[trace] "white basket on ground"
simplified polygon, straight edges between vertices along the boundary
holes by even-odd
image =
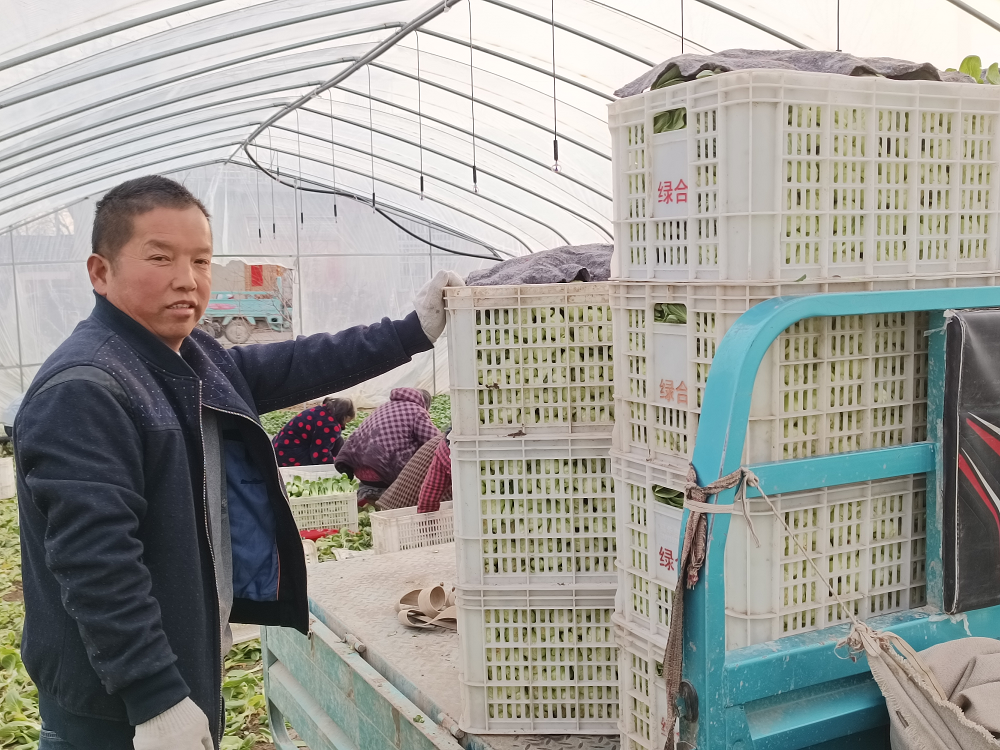
[[[609,106],[614,182],[615,255],[612,278],[657,279],[766,280],[889,275],[983,272],[998,268],[996,135],[1000,108],[1000,91],[988,86],[771,70],[729,72],[621,99]],[[659,113],[685,109],[686,125],[678,131],[654,133],[654,119]]]
[[[16,496],[16,475],[13,457],[7,457],[5,458],[0,458],[0,499],[6,499]]]
[[[607,283],[466,287],[446,289],[453,434],[457,437],[505,436],[516,432],[545,435],[610,432],[614,424],[611,325]]]
[[[381,554],[425,547],[448,543],[454,541],[454,518],[453,503],[449,501],[441,503],[440,510],[426,513],[417,513],[417,507],[410,507],[372,512],[370,516],[374,550],[377,554]]]
[[[615,569],[616,547],[615,492],[610,465],[611,436],[571,436],[567,437],[453,440],[451,447],[459,585],[551,588],[568,585],[615,585],[618,577]]]
[[[750,500],[750,514],[761,546],[756,548],[742,514],[733,513],[726,545],[725,563],[727,648],[733,649],[844,623],[847,619],[826,588],[828,582],[849,605],[860,620],[926,605],[926,497],[924,476],[915,475],[895,479],[867,482],[775,496],[770,498],[803,547],[810,550],[820,569],[828,572],[827,582],[820,581],[761,497]],[[622,535],[629,534],[627,549],[622,539],[622,617],[631,629],[664,639],[668,636],[670,602],[673,590],[659,569],[661,548],[676,543],[679,526],[656,522],[664,512],[654,496],[653,484],[681,491],[684,483],[652,465],[616,456],[613,463],[622,513]],[[666,515],[680,516],[672,508]]]
[[[461,659],[460,676],[463,704],[461,729],[478,734],[615,734],[618,730],[619,700],[618,656],[612,622],[616,588],[612,587],[567,587],[556,590],[459,588],[457,599]]]
[[[898,445],[926,439],[927,341],[924,332],[926,313],[867,314],[805,319],[786,330],[769,349],[761,364],[753,390],[746,460],[754,463]],[[728,330],[748,308],[775,296],[969,285],[993,285],[997,275],[946,279],[882,278],[874,280],[751,285],[699,283],[619,282],[612,287],[618,379],[616,447],[637,459],[648,460],[684,472],[692,454],[704,390],[717,347]],[[657,312],[677,311],[679,305],[687,316],[684,323],[656,322]]]
[[[359,528],[359,518],[356,492],[348,492],[306,497],[289,497],[289,503],[299,530],[333,529],[346,529],[357,532]],[[339,477],[340,473],[330,466],[315,465],[300,467],[280,467],[279,472],[283,481],[289,483],[296,477],[309,481]]]
[[[359,519],[356,492],[336,493],[320,496],[296,498],[288,499],[298,530],[335,529],[346,529],[356,532],[359,528]]]
[[[621,750],[662,750],[672,730],[667,723],[667,700],[663,661],[667,638],[659,638],[631,629],[616,614],[614,618],[616,642],[619,648],[619,670],[621,705],[620,712]]]

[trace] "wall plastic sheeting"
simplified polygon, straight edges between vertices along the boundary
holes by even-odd
[[[432,274],[449,267],[463,275],[489,261],[455,255],[431,248],[359,202],[340,199],[337,218],[333,219],[332,196],[317,196],[299,203],[294,190],[276,186],[272,213],[269,189],[266,203],[256,204],[256,173],[240,166],[213,166],[174,175],[203,200],[211,213],[217,264],[239,259],[248,263],[275,264],[294,269],[294,284],[294,332],[336,331],[389,317],[397,320],[412,311],[413,296]],[[83,260],[90,253],[93,201],[84,201],[0,236],[0,407],[28,386],[41,363],[93,308],[93,295]],[[432,353],[420,354],[408,365],[367,382],[347,392],[359,406],[370,407],[385,401],[392,387],[410,385],[446,393],[448,388],[447,343],[442,337]],[[477,255],[487,254],[480,245],[398,216],[394,220],[411,233],[445,247]]]

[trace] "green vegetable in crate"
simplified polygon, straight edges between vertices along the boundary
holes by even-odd
[[[654,497],[657,501],[676,508],[683,508],[684,502],[684,492],[681,490],[675,490],[653,484],[652,489]]]
[[[291,481],[285,484],[290,498],[318,497],[334,494],[356,492],[358,485],[357,480],[352,480],[345,475],[334,477],[328,477],[315,480],[306,480],[296,474]]]
[[[687,310],[685,305],[673,303],[659,303],[654,306],[654,322],[668,323],[673,324],[686,324],[687,320]]]

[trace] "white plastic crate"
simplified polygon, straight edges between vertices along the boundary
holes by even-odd
[[[829,571],[828,581],[861,620],[926,605],[926,495],[923,475],[778,495],[771,498],[787,524],[810,551],[821,571]],[[761,546],[756,548],[741,514],[733,513],[726,545],[726,608],[727,648],[732,649],[847,622],[841,610],[761,497],[750,501],[751,516]],[[622,583],[621,618],[631,629],[652,638],[667,638],[674,585],[661,569],[661,549],[674,543],[676,531],[658,517],[680,515],[653,498],[653,484],[680,490],[685,486],[681,477],[648,464],[615,456],[613,463],[619,495],[620,527],[629,539],[620,539]]]
[[[14,464],[14,460],[11,456],[6,458],[0,458],[0,499],[4,499],[14,497],[16,493],[16,477]]]
[[[425,547],[454,542],[454,514],[452,501],[442,502],[439,511],[418,514],[415,506],[374,512],[370,515],[374,551],[381,554]]]
[[[926,313],[896,313],[864,316],[851,315],[803,320],[786,330],[764,355],[753,390],[745,460],[755,463],[898,445],[926,439],[927,340],[924,334]],[[751,285],[698,283],[615,283],[612,293],[619,378],[616,447],[636,459],[653,461],[683,473],[693,451],[701,403],[716,350],[725,333],[747,309],[774,296],[969,285],[994,285],[996,275],[947,279],[921,278]],[[653,322],[658,305],[679,304],[686,309],[686,324]]]
[[[653,491],[654,485],[682,491],[685,483],[684,475],[644,462],[638,462],[613,454],[612,467],[617,489],[619,570],[619,610],[623,623],[648,638],[666,638],[669,631],[670,615],[676,582],[680,543],[680,526],[684,510],[656,501]]]
[[[618,730],[619,698],[618,656],[612,625],[615,587],[593,588],[568,587],[558,590],[533,590],[459,589],[457,596],[463,706],[461,728],[467,732],[491,734],[615,734]]]
[[[357,498],[356,493],[335,493],[329,495],[288,499],[298,530],[327,529],[346,529],[357,532],[359,525]]]
[[[667,700],[663,658],[667,639],[651,638],[648,634],[637,632],[628,627],[619,617],[615,615],[615,635],[619,650],[619,669],[621,702],[620,713],[621,750],[662,750],[672,730],[667,723]]]
[[[861,620],[926,605],[926,497],[924,476],[913,476],[782,495],[772,498],[801,545],[807,548],[831,586]],[[733,514],[726,551],[727,648],[735,648],[849,622],[846,615],[761,498],[750,502],[751,515],[761,546],[756,549],[743,518]]]
[[[649,279],[769,280],[992,271],[998,267],[996,139],[1000,91],[988,86],[771,70],[730,72],[621,99],[609,106],[614,184],[615,255],[612,278]],[[684,108],[687,126],[675,132],[653,133],[656,114]]]
[[[553,587],[571,584],[614,585],[618,581],[615,568],[616,548],[615,492],[610,463],[611,436],[575,436],[567,437],[452,441],[453,493],[459,584],[465,586]]]
[[[610,432],[614,424],[612,335],[607,283],[466,287],[446,289],[453,435],[469,438],[506,435],[517,432],[542,435]]]

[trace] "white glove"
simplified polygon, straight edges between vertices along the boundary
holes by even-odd
[[[135,750],[213,750],[214,745],[207,717],[204,713],[188,696],[171,708],[147,721],[136,726],[133,743]]]
[[[414,301],[415,309],[422,328],[427,337],[432,343],[436,341],[444,331],[446,321],[443,290],[447,287],[458,287],[465,286],[464,280],[453,270],[440,270],[417,294]]]

